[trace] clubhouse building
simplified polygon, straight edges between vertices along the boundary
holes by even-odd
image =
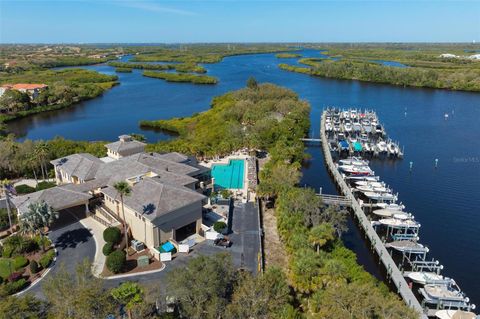
[[[31,203],[44,201],[60,213],[59,224],[63,219],[72,221],[71,217],[78,219],[90,216],[106,226],[115,226],[125,221],[127,225],[130,237],[144,243],[147,248],[156,248],[168,240],[180,241],[200,232],[202,223],[202,210],[207,198],[203,195],[204,183],[210,180],[210,170],[198,164],[195,158],[174,152],[164,154],[145,152],[145,144],[135,140],[127,135],[122,135],[117,142],[106,144],[108,157],[100,158],[84,153],[71,155],[51,161],[55,171],[56,187],[17,197],[12,200],[20,215],[26,211]],[[125,181],[130,185],[131,193],[123,197],[124,207],[124,217],[120,197],[114,186],[118,181]]]

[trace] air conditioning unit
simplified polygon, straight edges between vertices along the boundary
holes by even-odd
[[[145,247],[144,243],[137,240],[133,240],[131,241],[131,245],[137,252],[140,251],[141,251],[145,249]]]

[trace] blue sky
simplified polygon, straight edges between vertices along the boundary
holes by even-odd
[[[150,42],[165,43],[182,42],[461,42],[480,41],[480,1],[336,1],[312,0],[308,1],[228,0],[205,1],[125,0],[61,0],[53,1],[31,0],[0,0],[0,43],[61,43]]]

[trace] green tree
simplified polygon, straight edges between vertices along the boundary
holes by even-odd
[[[114,313],[114,303],[109,292],[103,287],[104,281],[93,276],[91,269],[92,265],[88,260],[86,260],[78,265],[74,274],[67,270],[64,265],[60,265],[60,269],[53,275],[46,278],[43,284],[43,292],[51,308],[51,319],[65,319],[106,318],[107,315]]]
[[[308,240],[315,248],[318,254],[321,248],[328,245],[330,243],[335,239],[334,233],[334,229],[331,224],[325,223],[317,225],[310,229]]]
[[[133,282],[124,282],[118,287],[111,290],[111,295],[116,301],[122,305],[124,305],[130,319],[132,318],[132,312],[138,305],[142,303],[144,294],[143,288],[138,285],[137,283]]]
[[[22,232],[27,233],[39,234],[42,239],[42,250],[45,251],[44,242],[45,244],[44,235],[45,237],[44,231],[45,227],[50,227],[52,224],[59,216],[58,212],[54,211],[45,201],[39,201],[41,202],[32,203],[28,206],[28,210],[23,214],[21,216],[20,221]]]
[[[0,98],[0,111],[8,113],[15,113],[21,110],[29,109],[28,108],[30,105],[30,98],[27,94],[14,89],[10,89],[5,92]]]
[[[32,294],[27,294],[19,297],[13,296],[8,296],[0,299],[0,319],[46,319],[48,314],[48,307],[47,303],[34,297]]]
[[[40,164],[42,175],[44,181],[47,177],[48,179],[47,165],[49,157],[49,149],[48,144],[44,142],[40,142],[35,145],[35,155],[37,159]]]
[[[120,181],[116,183],[115,182],[114,187],[120,197],[121,202],[122,216],[124,228],[125,245],[127,252],[128,250],[128,227],[127,222],[125,217],[124,204],[124,197],[130,195],[132,190],[131,189],[130,185],[125,181]]]
[[[255,318],[259,319],[264,318],[276,318],[279,314],[284,306],[289,303],[291,298],[290,294],[290,289],[287,283],[284,273],[278,268],[269,268],[265,273],[259,274],[256,278],[248,273],[244,273],[235,287],[231,303],[227,307],[228,317],[233,318],[243,319]]]
[[[253,77],[249,77],[247,81],[247,87],[251,89],[256,89],[258,88],[258,84],[255,78]]]
[[[222,253],[210,257],[204,256],[200,256],[190,260],[186,266],[178,269],[170,274],[167,280],[167,290],[171,296],[175,296],[182,316],[193,319],[217,319],[224,311],[232,292],[235,273],[230,254]]]

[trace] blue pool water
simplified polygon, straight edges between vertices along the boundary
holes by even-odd
[[[218,190],[219,189],[239,189],[243,188],[244,164],[244,160],[230,160],[228,165],[222,164],[216,164],[212,165],[211,175],[215,179],[214,183],[214,187]]]

